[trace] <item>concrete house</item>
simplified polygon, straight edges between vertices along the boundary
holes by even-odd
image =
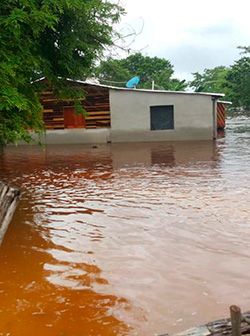
[[[86,97],[82,103],[87,113],[85,117],[75,113],[72,101],[58,101],[53,95],[52,91],[45,91],[41,96],[41,101],[44,108],[43,112],[46,134],[43,140],[47,144],[66,143],[97,143],[120,142],[172,141],[181,140],[211,140],[216,138],[217,134],[218,113],[220,113],[220,121],[222,126],[225,118],[224,113],[224,105],[218,101],[224,94],[206,93],[195,93],[131,89],[107,86],[78,81],[70,81],[73,86],[81,87],[85,92]]]

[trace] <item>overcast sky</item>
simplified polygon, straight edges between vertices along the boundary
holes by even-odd
[[[174,66],[176,77],[191,79],[190,73],[221,65],[231,65],[239,56],[239,51],[236,46],[243,45],[250,45],[250,0],[211,0],[207,1],[201,0],[120,0],[127,13],[123,18],[119,28],[125,33],[132,27],[138,32],[142,29],[142,31],[136,38],[135,42],[131,45],[131,49],[140,51],[145,55],[162,57],[170,60]]]

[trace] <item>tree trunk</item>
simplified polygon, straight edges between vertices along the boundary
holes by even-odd
[[[11,220],[16,208],[19,201],[20,191],[7,185],[2,182],[0,182],[0,246]]]

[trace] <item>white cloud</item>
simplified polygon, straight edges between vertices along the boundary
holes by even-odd
[[[185,77],[189,73],[204,70],[202,69],[220,65],[230,65],[237,57],[239,53],[236,49],[238,45],[250,45],[250,22],[249,18],[250,8],[250,0],[227,1],[223,0],[212,0],[208,1],[196,0],[170,0],[156,0],[152,1],[140,0],[124,0],[121,2],[127,13],[120,25],[121,28],[127,30],[129,25],[139,32],[144,22],[143,32],[137,36],[137,38],[131,49],[140,50],[145,54],[167,58],[171,60],[179,77],[183,74]]]

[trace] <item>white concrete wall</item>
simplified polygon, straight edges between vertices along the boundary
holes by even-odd
[[[82,129],[73,129],[51,130],[46,130],[46,133],[39,139],[35,134],[34,137],[35,143],[39,141],[44,144],[93,144],[106,143],[110,141],[110,128],[89,129],[85,129],[81,128]]]
[[[182,140],[213,139],[213,107],[211,96],[207,95],[154,92],[151,91],[121,90],[110,89],[111,120],[111,142],[142,141]],[[174,105],[174,130],[150,130],[150,106],[156,106],[159,105]]]

